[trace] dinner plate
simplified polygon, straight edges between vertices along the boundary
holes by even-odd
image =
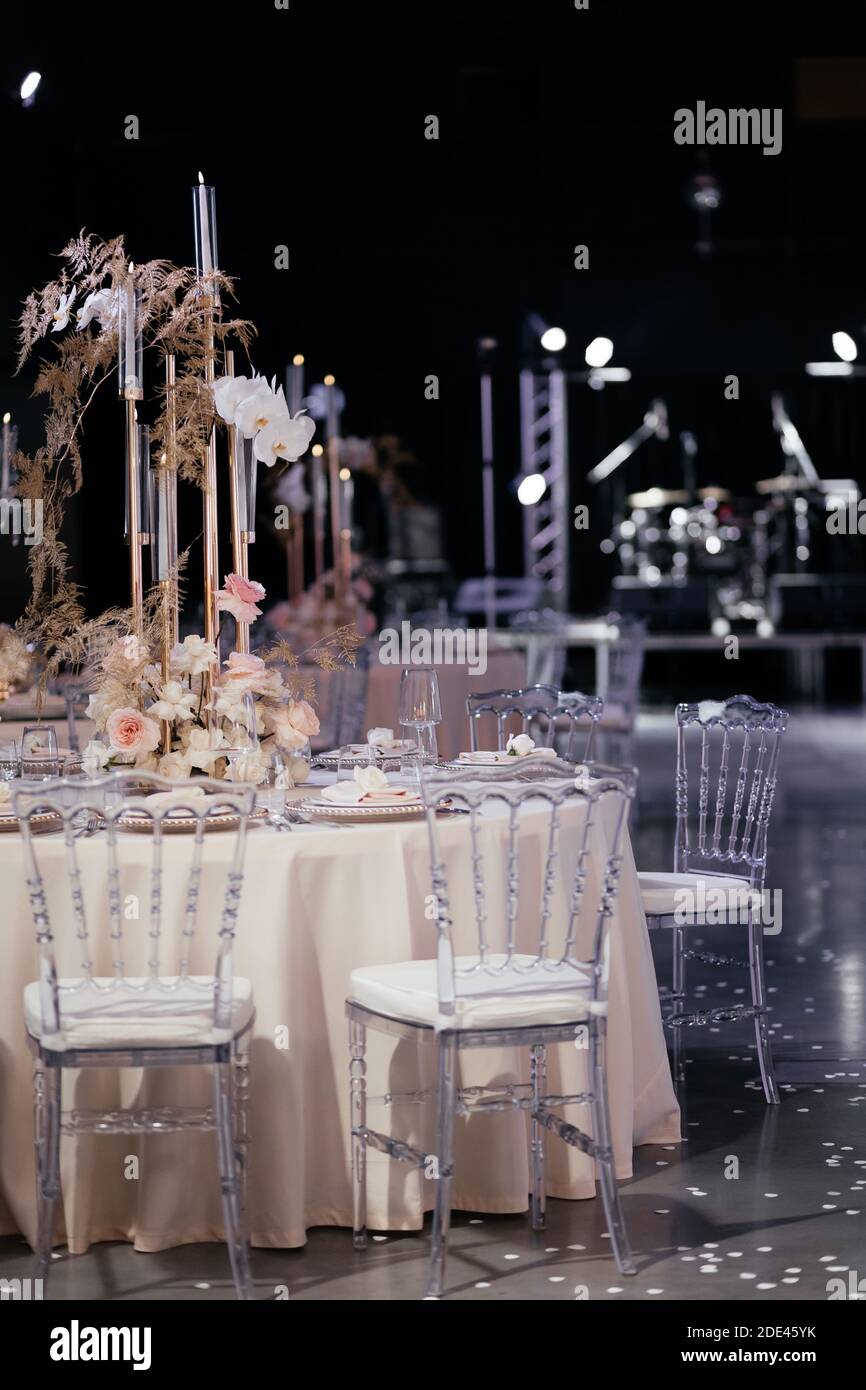
[[[420,800],[398,803],[342,804],[321,800],[311,799],[294,803],[294,809],[304,815],[317,819],[336,821],[386,821],[412,819],[424,817],[424,806]]]
[[[35,813],[30,819],[30,827],[42,830],[59,823],[61,818],[54,812]],[[15,832],[20,830],[19,819],[15,814],[5,812],[0,814],[0,832]]]
[[[199,823],[198,817],[193,816],[169,814],[162,819],[163,833],[194,833]],[[131,814],[117,817],[115,824],[120,830],[142,833],[152,833],[154,821],[151,817],[143,814]],[[205,832],[237,828],[240,818],[236,813],[228,812],[205,819]],[[267,818],[268,812],[267,807],[258,807],[248,816],[248,823],[258,823]]]

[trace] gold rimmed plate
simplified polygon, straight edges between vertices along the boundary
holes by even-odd
[[[153,832],[154,820],[149,814],[133,814],[117,816],[115,824],[119,830],[148,834]],[[195,833],[199,823],[199,818],[195,816],[167,814],[161,821],[163,833]],[[234,829],[238,827],[240,819],[238,814],[230,812],[209,816],[204,819],[205,832]],[[258,824],[267,818],[267,808],[258,807],[248,816],[248,824]]]
[[[56,812],[45,812],[35,814],[30,817],[31,828],[40,831],[54,828],[61,823],[61,818]],[[18,832],[20,828],[19,818],[11,812],[2,812],[0,816],[0,832]]]

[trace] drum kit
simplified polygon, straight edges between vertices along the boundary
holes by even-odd
[[[627,496],[627,513],[616,523],[606,549],[617,552],[625,587],[665,588],[676,592],[700,580],[708,595],[708,618],[715,631],[733,622],[755,623],[760,631],[770,631],[780,621],[779,579],[784,584],[789,577],[829,575],[847,564],[862,567],[862,557],[828,544],[827,514],[835,507],[860,496],[854,481],[808,478],[798,471],[756,481],[752,496],[735,497],[726,487],[713,486],[670,489],[655,487]]]

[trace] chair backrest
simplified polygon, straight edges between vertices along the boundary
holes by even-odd
[[[762,704],[743,694],[720,702],[680,703],[676,710],[677,733],[675,873],[694,869],[694,859],[746,867],[753,887],[762,888],[766,869],[768,827],[776,788],[778,761],[788,718],[787,712],[770,703]],[[689,730],[700,731],[697,777],[696,822],[690,830],[689,745],[698,743]]]
[[[535,727],[535,742],[553,747],[557,728],[567,721],[568,733],[564,754],[566,761],[576,761],[577,725],[584,720],[588,723],[586,743],[580,751],[581,761],[591,757],[596,725],[603,714],[604,702],[600,697],[587,695],[580,692],[564,692],[554,686],[541,684],[518,690],[502,690],[472,694],[465,700],[469,719],[470,747],[475,752],[478,746],[478,721],[485,715],[495,716],[497,723],[497,750],[506,748],[508,720],[515,717],[520,719],[520,732],[528,733]]]
[[[513,578],[497,578],[493,580],[492,589],[497,614],[505,615],[540,606],[546,590],[542,581],[533,577],[517,577]],[[483,578],[475,578],[462,581],[453,602],[453,607],[456,613],[483,613],[488,599],[489,580]]]
[[[620,706],[631,722],[638,713],[640,686],[644,661],[644,642],[646,634],[646,623],[639,619],[617,616],[612,619],[619,635],[610,645],[608,659],[608,679],[604,697],[606,703]]]
[[[51,892],[44,871],[47,863],[57,865],[57,839],[33,818],[48,811],[59,817],[65,849],[66,906],[56,914],[59,929],[66,929],[65,960],[73,950],[83,983],[97,989],[96,977],[111,977],[109,988],[195,988],[191,970],[202,885],[204,837],[208,821],[222,815],[236,816],[236,823],[219,832],[226,868],[221,910],[211,917],[217,929],[213,995],[215,1028],[228,1028],[232,1001],[233,947],[241,894],[248,819],[255,807],[255,788],[206,778],[178,781],[133,769],[93,778],[71,777],[18,785],[12,793],[13,809],[21,824],[28,889],[40,958],[40,999],[45,1035],[63,1033],[55,934],[50,903],[62,874],[53,874]],[[182,904],[183,924],[173,970],[162,971],[165,836],[189,852],[184,893],[168,904],[169,911]],[[84,815],[104,821],[87,851],[103,852],[89,914],[79,855],[79,833]],[[120,819],[132,815],[149,828],[130,835],[137,842],[127,857],[119,855]],[[195,821],[194,831],[184,834],[164,829],[167,814],[180,810]],[[107,903],[108,939],[99,943],[92,919],[102,917]],[[149,804],[146,793],[170,793],[172,804]],[[130,951],[138,954],[139,969],[128,970]],[[143,867],[140,848],[145,834],[150,842]],[[137,891],[131,912],[130,889],[134,882]],[[99,969],[99,956],[111,968]]]
[[[577,969],[591,969],[593,1002],[602,1007],[607,1001],[608,930],[619,880],[628,807],[637,785],[635,769],[608,769],[588,763],[588,775],[575,775],[574,766],[557,759],[517,771],[487,771],[422,768],[419,780],[426,813],[432,886],[436,902],[437,955],[440,1014],[453,1014],[463,994],[495,993],[504,974],[516,972],[526,975],[526,992],[562,990]],[[471,850],[471,884],[464,845],[453,863],[465,875],[462,917],[456,921],[438,808],[444,801],[469,813],[466,830]]]

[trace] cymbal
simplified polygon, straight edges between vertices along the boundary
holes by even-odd
[[[815,486],[802,478],[786,474],[764,480],[757,481],[755,485],[756,491],[762,495],[768,495],[776,493],[815,491]]]
[[[679,490],[664,490],[660,488],[652,488],[647,491],[632,494],[627,497],[628,505],[634,509],[651,509],[673,505],[685,504],[691,501],[691,496],[688,492]]]
[[[699,489],[697,496],[702,500],[708,500],[713,499],[719,502],[729,502],[732,498],[732,494],[726,489],[713,486]]]

